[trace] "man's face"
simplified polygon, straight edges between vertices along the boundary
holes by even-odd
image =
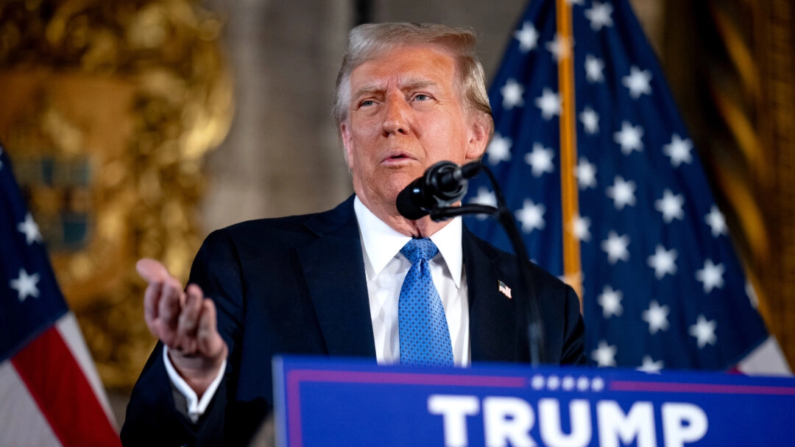
[[[362,201],[377,214],[381,211],[394,212],[395,200],[399,192],[437,161],[447,160],[460,164],[474,160],[484,152],[489,131],[469,115],[456,87],[456,71],[454,59],[446,53],[433,47],[413,46],[396,49],[354,68],[350,77],[351,95],[349,117],[340,127],[355,191]]]

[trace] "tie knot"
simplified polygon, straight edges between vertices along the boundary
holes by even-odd
[[[428,238],[424,238],[420,239],[411,239],[401,250],[401,252],[413,265],[420,261],[427,261],[434,257],[439,251],[435,244]]]

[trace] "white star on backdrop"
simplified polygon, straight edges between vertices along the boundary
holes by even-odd
[[[614,141],[621,146],[622,153],[629,155],[634,150],[641,152],[644,146],[641,138],[644,134],[644,130],[641,126],[633,127],[628,121],[622,122],[622,127],[620,131],[614,133]]]
[[[622,79],[622,84],[629,89],[630,96],[634,99],[638,99],[643,94],[650,95],[652,91],[650,83],[652,76],[651,72],[647,70],[641,70],[636,66],[630,66],[630,74]]]
[[[623,295],[621,291],[614,291],[611,286],[606,285],[598,298],[598,303],[602,308],[604,318],[608,318],[613,315],[619,316],[623,313],[623,309],[621,302]]]
[[[677,269],[675,262],[677,256],[677,252],[674,248],[667,252],[663,246],[658,244],[656,248],[656,253],[648,258],[648,265],[655,269],[655,276],[657,279],[661,279],[667,274],[673,275],[676,273]]]
[[[614,185],[606,188],[606,195],[613,199],[615,208],[621,210],[627,205],[634,206],[636,202],[634,194],[636,187],[635,183],[632,181],[626,181],[620,176],[616,176],[614,179]]]
[[[606,341],[602,340],[598,343],[598,348],[592,352],[592,359],[596,362],[598,367],[605,367],[616,366],[615,357],[617,353],[617,347],[613,345],[608,345]]]
[[[35,221],[33,219],[32,215],[28,212],[26,215],[25,220],[17,225],[17,229],[25,235],[27,245],[30,245],[34,242],[42,242],[42,237],[40,233],[39,228]]]
[[[583,217],[578,214],[574,218],[573,227],[573,231],[578,240],[581,241],[588,242],[591,236],[589,229],[591,221],[588,217]]]
[[[477,204],[496,207],[497,203],[496,195],[493,191],[489,191],[486,187],[480,187],[476,196],[471,199],[469,203],[473,204]],[[476,215],[477,220],[485,220],[488,216],[481,214]]]
[[[674,195],[670,190],[666,189],[663,194],[663,198],[659,200],[655,201],[655,208],[663,214],[663,219],[665,223],[670,223],[675,218],[683,221],[684,213],[683,211],[684,199],[683,195]]]
[[[514,32],[513,37],[519,41],[519,48],[521,52],[526,53],[536,48],[539,35],[535,28],[531,22],[524,22],[521,29]]]
[[[618,260],[628,261],[630,256],[627,248],[630,242],[629,236],[627,235],[618,236],[615,231],[610,231],[607,239],[602,242],[601,246],[602,250],[606,252],[608,256],[608,261],[611,265],[615,264]]]
[[[602,27],[611,27],[613,23],[611,15],[613,11],[612,5],[608,3],[602,3],[594,1],[592,8],[585,11],[584,13],[586,17],[590,22],[593,31],[598,31],[602,29]]]
[[[487,151],[489,164],[496,165],[502,161],[509,161],[511,157],[510,150],[512,143],[511,139],[506,137],[502,137],[500,133],[496,133],[492,141],[489,145]]]
[[[511,109],[514,107],[520,107],[524,105],[523,97],[524,87],[513,79],[508,79],[505,84],[500,90],[503,97],[503,108],[507,109]]]
[[[545,48],[552,53],[554,59],[559,62],[559,61],[570,57],[572,48],[575,44],[573,40],[569,38],[565,38],[556,33],[553,40],[546,43]]]
[[[651,300],[649,309],[642,312],[642,319],[649,324],[649,331],[651,335],[655,334],[660,330],[665,331],[669,328],[669,323],[667,318],[670,312],[669,305],[660,306],[656,300]]]
[[[678,134],[673,134],[671,142],[663,147],[664,154],[670,157],[672,166],[676,168],[682,163],[690,164],[692,160],[691,151],[693,147],[691,140],[687,139],[681,139]]]
[[[534,177],[539,177],[545,173],[549,173],[553,172],[554,168],[552,161],[554,154],[553,150],[544,148],[542,144],[538,143],[534,143],[532,152],[527,153],[525,156],[525,162],[532,167],[532,172]]]
[[[579,116],[580,120],[584,127],[586,133],[592,135],[598,133],[599,129],[599,117],[598,113],[593,110],[590,106],[586,106]]]
[[[655,373],[659,374],[660,370],[663,370],[664,364],[662,360],[658,361],[654,361],[651,356],[647,355],[643,357],[642,365],[636,370],[648,373]]]
[[[697,324],[690,326],[689,334],[696,337],[699,350],[707,344],[713,345],[716,343],[717,339],[715,332],[718,323],[714,320],[706,320],[703,314],[698,316]]]
[[[745,291],[753,308],[756,309],[758,308],[758,297],[752,284],[750,281],[746,281]]]
[[[727,235],[727,228],[723,214],[720,211],[716,205],[712,205],[710,213],[706,215],[705,220],[708,225],[711,229],[713,237],[717,237],[721,235]]]
[[[529,233],[536,229],[544,229],[545,223],[543,216],[545,212],[545,207],[542,203],[537,205],[529,199],[524,199],[523,209],[516,211],[516,218],[521,222],[522,232]]]
[[[696,278],[698,281],[703,283],[704,293],[710,293],[713,288],[722,288],[724,284],[723,275],[725,269],[722,264],[715,265],[710,259],[706,259],[703,270],[698,270],[696,273]]]
[[[605,65],[603,61],[592,55],[588,54],[585,61],[586,79],[590,83],[602,82],[604,80],[603,71]]]
[[[577,178],[580,189],[586,189],[590,187],[595,188],[597,184],[596,175],[597,168],[595,164],[591,164],[585,157],[581,157],[576,168],[575,174]]]
[[[548,88],[544,88],[541,96],[536,99],[535,102],[536,106],[541,110],[542,117],[546,120],[548,120],[555,116],[560,114],[561,106],[561,100],[559,95],[553,92]]]
[[[39,273],[34,273],[33,275],[29,275],[26,270],[21,268],[19,274],[19,278],[10,280],[10,287],[18,291],[18,300],[23,303],[28,296],[32,296],[36,298],[40,295],[37,286],[39,279]]]

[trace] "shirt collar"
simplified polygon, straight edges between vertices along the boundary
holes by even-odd
[[[354,201],[354,209],[359,226],[364,250],[373,270],[374,275],[378,275],[411,238],[398,232],[382,221],[374,214],[356,197]],[[460,287],[463,265],[462,238],[462,222],[460,217],[456,217],[440,230],[429,237],[438,248],[456,286]]]

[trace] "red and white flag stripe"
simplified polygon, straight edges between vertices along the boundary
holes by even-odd
[[[12,358],[0,365],[0,446],[121,446],[111,410],[100,381],[78,327],[74,316],[70,311],[56,323],[30,342]]]

